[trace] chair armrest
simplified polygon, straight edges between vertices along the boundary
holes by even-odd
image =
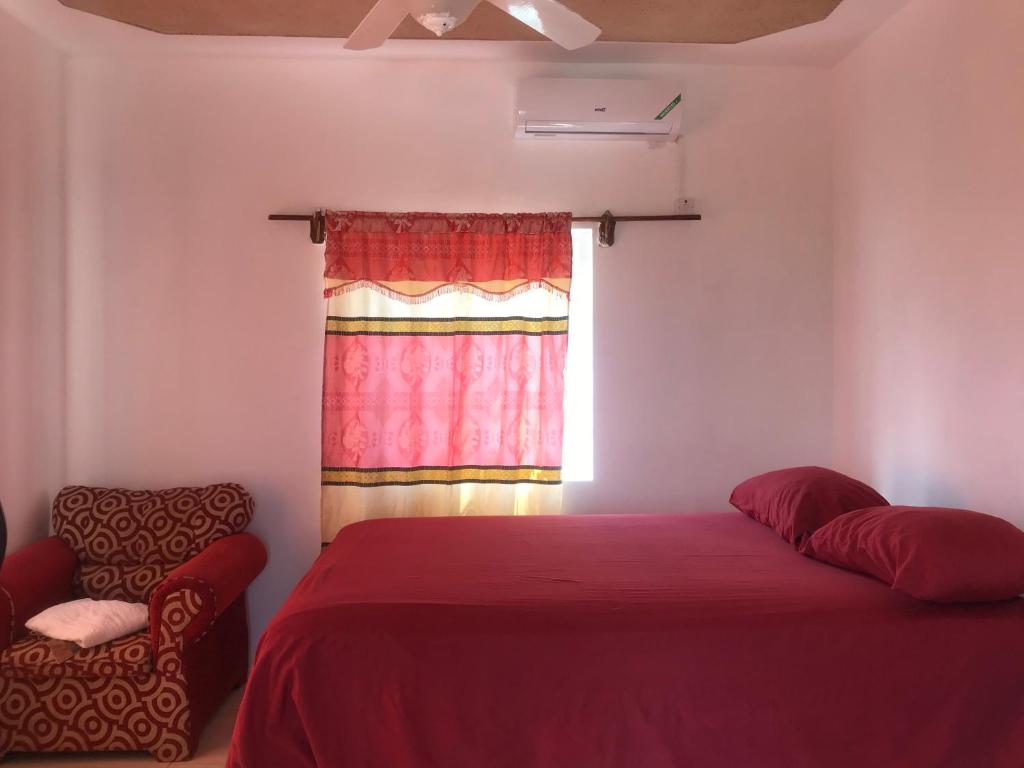
[[[150,631],[154,652],[164,643],[179,636],[184,646],[199,639],[228,606],[232,604],[261,572],[267,561],[267,553],[259,539],[249,533],[239,533],[219,539],[194,557],[169,573],[154,591],[150,603]]]
[[[77,563],[77,557],[71,548],[59,538],[55,536],[31,544],[6,557],[0,570],[0,650],[7,647],[24,635],[26,621],[38,613],[57,604],[71,599],[74,574]]]

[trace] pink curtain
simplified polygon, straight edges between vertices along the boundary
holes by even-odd
[[[404,335],[399,332],[371,335],[341,332],[328,341],[330,370],[325,379],[324,408],[332,417],[323,446],[325,466],[364,469],[467,466],[557,468],[561,460],[563,371],[566,349],[565,330],[557,328],[540,336],[513,332],[494,334],[486,331],[471,335]],[[345,321],[334,321],[333,325],[344,327]]]
[[[505,495],[515,507],[506,509],[496,493],[488,504],[471,504],[470,486],[531,484],[556,487],[560,482],[563,416],[563,376],[567,345],[571,253],[570,214],[461,215],[330,212],[327,217],[326,283],[329,302],[324,367],[322,475],[325,541],[352,519],[409,513],[408,495],[368,494],[348,490],[419,486],[464,486],[458,495],[426,495],[412,514],[505,513],[531,511],[523,495]]]

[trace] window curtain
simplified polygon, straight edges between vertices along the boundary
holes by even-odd
[[[344,525],[368,518],[439,515],[556,513],[560,511],[564,368],[566,356],[572,253],[571,214],[407,214],[327,211],[326,218],[325,293],[328,303],[325,341],[322,440],[322,538],[328,543]]]

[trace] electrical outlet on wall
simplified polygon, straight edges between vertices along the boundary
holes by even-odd
[[[680,197],[676,201],[676,212],[679,214],[696,214],[696,204],[694,198]]]

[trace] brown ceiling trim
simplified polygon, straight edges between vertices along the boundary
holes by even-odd
[[[617,0],[564,0],[565,4],[604,30],[600,40],[619,42],[682,43],[736,43],[823,20],[838,6],[841,0],[643,0],[628,3]],[[347,38],[376,0],[239,0],[174,0],[59,0],[64,6],[165,34],[337,38]],[[454,39],[500,41],[529,41],[545,39],[488,3],[481,3],[467,21],[445,37]],[[393,37],[400,39],[430,39],[434,36],[411,19],[406,18]]]

